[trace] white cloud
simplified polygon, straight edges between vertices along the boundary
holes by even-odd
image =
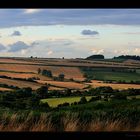
[[[114,50],[113,53],[115,53],[117,55],[127,55],[131,53],[129,52],[133,52],[129,50],[131,49],[125,49],[123,50]]]
[[[48,55],[50,55],[54,52],[50,50],[50,51],[47,52]]]
[[[25,9],[24,12],[26,14],[31,14],[36,13],[41,11],[41,9]]]
[[[104,53],[104,49],[95,49],[95,48],[91,50],[93,54],[100,54]]]
[[[114,53],[116,55],[139,55],[140,53],[140,48],[133,48],[135,49],[130,48],[132,49],[127,49],[119,50],[115,50],[111,53]]]
[[[139,54],[140,54],[140,48],[135,48],[134,51],[134,53]]]
[[[116,54],[118,54],[120,52],[117,50],[112,51]]]
[[[22,49],[21,51],[21,55],[26,55],[27,51],[28,50]]]
[[[124,55],[128,55],[130,52],[130,50],[128,49],[124,49],[126,50],[121,50],[120,53]]]

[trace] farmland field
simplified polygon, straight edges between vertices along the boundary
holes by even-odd
[[[18,64],[0,64],[0,70],[6,71],[21,72],[31,72],[35,74],[37,74],[37,72],[38,68],[43,69],[51,70],[54,76],[58,76],[60,73],[64,73],[67,79],[73,78],[73,79],[81,81],[85,79],[84,78],[83,75],[79,69],[80,68],[74,67],[64,67],[52,66],[48,66],[32,65],[28,65],[22,64],[24,65]]]
[[[77,89],[82,89],[86,87],[87,87],[87,85],[79,83],[73,82],[63,82],[59,81],[61,82],[57,81],[41,81],[37,80],[38,82],[43,84],[47,83],[52,85],[55,86],[64,88]]]
[[[60,104],[67,103],[65,102],[70,103],[79,102],[81,97],[66,97],[62,98],[54,98],[44,99],[40,100],[44,103],[46,102],[52,107],[56,107]],[[90,100],[92,96],[86,96],[87,101]]]
[[[98,68],[94,69],[94,68],[90,70],[85,70],[84,68],[83,72],[86,74],[87,74],[89,79],[102,80],[112,80],[116,81],[123,80],[121,81],[126,80],[124,81],[129,82],[133,80],[134,81],[140,81],[140,74],[138,69],[136,72],[136,73],[131,72],[127,72],[123,71],[125,72],[121,71],[123,72],[119,71],[111,71],[111,69],[103,69],[105,68],[96,69]]]
[[[140,81],[140,69],[136,69],[136,67],[139,67],[139,63],[136,61],[127,60],[129,61],[116,62],[118,61],[113,62],[106,60],[102,61],[94,60],[95,61],[87,60],[65,59],[64,60],[60,59],[43,59],[17,58],[0,58],[0,76],[7,76],[13,78],[20,78],[24,79],[33,78],[31,77],[39,78],[38,83],[25,81],[19,81],[21,80],[16,81],[15,79],[0,79],[0,83],[5,84],[16,86],[21,87],[19,88],[26,87],[30,87],[34,90],[38,88],[46,83],[50,84],[49,90],[63,90],[66,88],[72,89],[76,89],[80,90],[85,88],[91,85],[91,87],[106,86],[110,86],[113,88],[118,89],[135,88],[139,88],[139,85],[125,84],[118,84],[96,83],[98,82],[90,83],[85,82],[83,81],[87,78],[83,75],[86,73],[89,79],[104,81],[102,80],[111,80],[115,81],[124,80],[127,82],[134,81]],[[39,67],[42,71],[44,69],[49,70],[51,71],[53,76],[58,77],[59,74],[62,73],[65,75],[65,81],[54,81],[53,78],[39,74],[38,75],[38,71]],[[136,70],[136,72],[129,72],[129,70]],[[118,71],[113,71],[114,69]],[[74,81],[69,81],[72,79]],[[78,81],[82,83],[80,83],[76,82]]]
[[[114,89],[128,89],[129,88],[140,89],[140,85],[134,84],[124,84],[110,83],[104,83],[101,81],[96,80],[92,80],[92,83],[87,83],[90,85],[94,88],[104,86],[109,86],[113,88]]]
[[[41,86],[43,86],[41,84],[32,82],[24,81],[14,80],[8,79],[0,78],[0,83],[5,84],[16,86],[21,88],[26,87],[30,87],[34,90],[40,87]]]
[[[0,87],[0,91],[11,91],[12,89]]]

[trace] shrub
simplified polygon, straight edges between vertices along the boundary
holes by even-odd
[[[101,99],[101,97],[99,96],[95,96],[97,97],[93,97],[88,101],[91,102],[96,101]]]
[[[114,99],[126,100],[127,99],[127,95],[124,94],[126,93],[117,93],[114,95]]]
[[[66,102],[67,103],[60,104],[56,107],[60,107],[69,106],[70,104]]]
[[[47,102],[43,103],[42,102],[38,105],[42,108],[49,108],[50,107],[48,103]]]
[[[58,77],[60,81],[64,81],[64,78],[65,76],[62,72],[61,75],[60,73]]]
[[[83,98],[82,96],[79,102],[79,104],[83,104],[87,103],[87,101],[85,97],[84,95]]]
[[[42,70],[42,75],[48,76],[49,77],[53,77],[52,74],[53,73],[49,70]]]
[[[74,102],[74,105],[77,105],[78,103],[79,102]]]
[[[42,99],[47,98],[48,94],[47,96],[48,92],[48,85],[44,85],[46,86],[42,86],[36,90],[36,93],[40,99]]]

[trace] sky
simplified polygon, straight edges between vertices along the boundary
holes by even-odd
[[[34,56],[32,57],[61,58],[63,57],[68,58],[84,58],[94,54],[103,54],[106,58],[110,58],[115,56],[124,55],[140,55],[140,9],[0,9],[0,56],[13,57],[27,57]]]

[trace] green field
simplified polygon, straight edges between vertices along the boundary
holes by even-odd
[[[46,102],[50,105],[48,106],[55,107],[56,107],[60,104],[67,103],[65,102],[70,103],[79,102],[81,97],[65,97],[61,98],[54,98],[42,99],[41,102],[45,103]],[[86,96],[87,101],[89,101],[90,100],[92,96]]]
[[[137,71],[136,73],[126,72],[112,71],[109,69],[99,68],[97,69],[88,70],[82,69],[82,70],[88,77],[88,79],[103,80],[112,80],[116,81],[123,80],[121,81],[125,80],[127,82],[131,82],[132,80],[135,81],[140,81],[140,73]]]

